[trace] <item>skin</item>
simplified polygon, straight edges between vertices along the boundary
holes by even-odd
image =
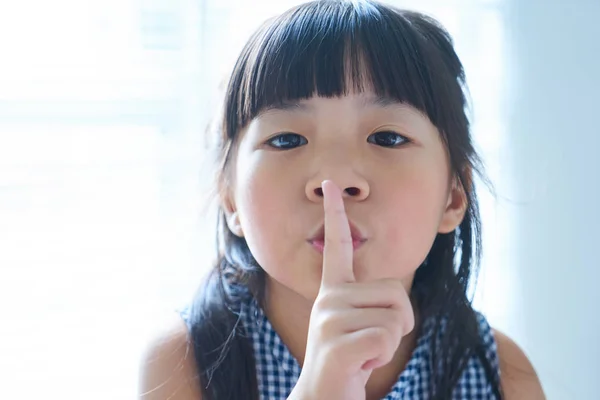
[[[244,236],[255,258],[268,274],[266,312],[273,325],[302,366],[308,351],[310,322],[318,320],[322,326],[331,324],[314,313],[326,314],[340,304],[313,308],[322,291],[322,276],[326,267],[325,257],[306,242],[327,219],[322,181],[330,180],[333,186],[341,189],[339,203],[335,198],[330,201],[345,209],[341,223],[347,225],[350,220],[368,241],[355,251],[350,247],[350,256],[343,268],[351,270],[353,283],[372,285],[365,298],[393,284],[407,299],[415,271],[427,255],[438,232],[451,232],[462,220],[465,210],[464,193],[453,184],[445,148],[436,129],[426,117],[412,107],[392,102],[380,103],[372,93],[362,93],[339,98],[312,98],[292,107],[267,111],[251,122],[240,138],[231,195],[225,201],[229,227],[237,235]],[[412,327],[393,334],[396,345],[375,362],[379,368],[368,373],[369,380],[354,386],[365,388],[376,397],[385,394],[407,362],[415,345],[415,337],[400,338],[411,333]],[[336,292],[334,303],[350,304],[348,299],[357,297],[357,285],[348,288],[345,296]],[[397,319],[413,320],[415,316],[409,301],[405,301]],[[336,231],[325,225],[326,249]],[[348,393],[330,393],[327,398],[350,398]],[[358,382],[355,372],[338,380]],[[334,376],[334,367],[325,374],[315,372],[315,376]],[[294,144],[286,149],[276,148],[283,143]],[[336,322],[342,325],[353,318],[349,313],[344,321]],[[330,342],[317,340],[321,348]],[[399,306],[393,296],[387,301]],[[358,348],[349,344],[351,352]]]
[[[291,398],[303,399],[322,398],[358,400],[366,398],[382,398],[389,387],[367,384],[377,367],[379,375],[384,369],[398,373],[397,368],[402,366],[395,355],[405,334],[412,331],[415,325],[413,310],[406,290],[399,279],[386,279],[358,283],[353,268],[353,248],[351,234],[340,189],[332,181],[324,181],[322,185],[324,200],[326,241],[323,256],[322,278],[318,296],[312,308],[304,367]],[[396,380],[392,374],[388,386]]]
[[[357,225],[369,240],[353,257],[354,271],[359,281],[369,281],[385,278],[401,279],[409,290],[414,272],[425,258],[438,232],[450,232],[461,221],[465,209],[461,191],[453,191],[445,148],[436,129],[428,119],[412,108],[395,103],[387,107],[365,104],[372,96],[368,94],[357,94],[338,99],[313,98],[301,103],[306,109],[274,110],[257,117],[241,135],[235,167],[233,190],[225,201],[230,229],[236,234],[245,237],[254,256],[271,278],[272,290],[278,293],[289,290],[312,303],[316,297],[321,279],[322,257],[305,242],[324,222],[323,196],[315,192],[324,180],[329,179],[342,189],[353,188],[358,191],[344,194],[348,218]],[[288,150],[276,149],[265,142],[283,132],[293,132],[305,138],[307,144]],[[395,148],[378,146],[367,141],[372,134],[394,131],[408,139]],[[402,137],[393,137],[398,143]]]
[[[410,302],[410,289],[415,271],[427,255],[437,233],[453,231],[463,219],[466,207],[464,192],[455,183],[450,172],[446,150],[436,129],[425,116],[410,107],[387,102],[376,102],[369,92],[331,99],[314,97],[291,107],[270,110],[257,117],[240,134],[230,178],[232,184],[222,200],[230,231],[245,238],[254,256],[267,273],[266,313],[274,327],[304,369],[290,399],[374,399],[383,397],[402,371],[415,346],[413,328],[419,319]],[[148,400],[160,399],[187,400],[200,398],[195,368],[189,350],[187,331],[182,321],[167,324],[171,330],[159,332],[143,359],[139,397]],[[544,399],[539,381],[525,354],[505,335],[495,331],[500,360],[503,392],[508,399]],[[322,254],[306,241],[325,224],[325,250]],[[366,241],[356,250],[352,249],[349,223],[359,228]],[[290,149],[278,149],[273,146],[293,143]],[[287,131],[300,136],[278,136]]]

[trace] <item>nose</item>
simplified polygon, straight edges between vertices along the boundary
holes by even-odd
[[[332,180],[338,187],[342,189],[343,197],[355,201],[364,201],[369,196],[370,188],[366,179],[355,173],[350,172],[341,177],[337,178],[320,174],[307,182],[305,191],[308,199],[314,202],[322,202],[323,198],[323,192],[321,186],[322,182],[327,179]]]

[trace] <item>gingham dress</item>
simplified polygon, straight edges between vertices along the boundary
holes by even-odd
[[[296,383],[301,371],[299,364],[282,341],[253,297],[248,300],[240,305],[240,317],[249,338],[252,342],[256,361],[257,378],[261,400],[286,400]],[[390,391],[382,400],[425,400],[431,397],[428,385],[430,370],[429,354],[432,341],[432,332],[433,324],[425,322],[422,335],[418,338],[416,347],[411,358]],[[469,361],[467,366],[459,380],[453,394],[452,399],[486,400],[495,398],[480,361],[474,356]],[[491,363],[495,373],[499,378],[499,367],[496,344],[490,326],[481,314],[477,314],[480,334],[486,349],[486,356]],[[181,314],[185,321],[189,323],[189,310],[185,309]]]

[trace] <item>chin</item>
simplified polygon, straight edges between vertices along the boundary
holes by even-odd
[[[304,300],[313,303],[315,300],[318,294],[320,286],[320,275],[316,277],[311,277],[307,274],[300,278],[287,275],[288,276],[282,276],[265,270],[266,276],[266,283],[268,292],[279,299],[283,297],[290,299]]]

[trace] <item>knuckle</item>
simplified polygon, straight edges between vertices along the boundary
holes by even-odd
[[[333,307],[336,302],[338,296],[336,291],[332,289],[327,288],[323,288],[319,293],[314,303],[313,308],[317,310],[324,310]]]
[[[395,331],[402,331],[404,328],[405,323],[404,318],[401,312],[396,310],[393,310],[390,314],[388,320],[391,326],[394,330]]]
[[[336,313],[325,311],[321,313],[319,320],[319,325],[322,332],[327,336],[335,332],[339,329],[339,320],[336,316]]]
[[[395,281],[390,281],[388,285],[388,289],[390,294],[390,298],[393,299],[394,304],[401,308],[404,304],[406,299],[405,290],[401,282]]]
[[[400,342],[400,339],[396,339],[394,334],[389,330],[380,326],[379,328],[372,329],[370,333],[366,339],[367,341],[366,345],[371,346],[377,351],[380,355],[381,360],[387,360],[388,363],[392,358]]]
[[[386,339],[387,334],[387,330],[381,327],[375,327],[369,331],[369,333],[365,338],[367,346],[372,346],[375,348],[382,349],[383,346]]]

